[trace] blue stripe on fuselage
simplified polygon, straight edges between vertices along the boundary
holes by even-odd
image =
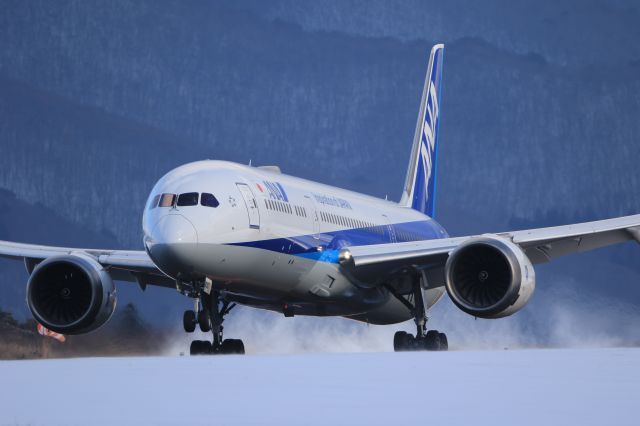
[[[399,223],[390,225],[380,225],[371,227],[339,230],[317,234],[317,237],[312,234],[236,243],[230,243],[230,245],[258,248],[285,254],[293,255],[330,263],[338,263],[338,253],[343,247],[427,240],[449,237],[444,229],[436,222],[432,220],[419,221]],[[392,233],[388,228],[392,227]]]

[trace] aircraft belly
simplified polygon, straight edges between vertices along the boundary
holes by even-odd
[[[362,289],[355,286],[340,272],[339,265],[273,251],[242,246],[207,244],[199,243],[199,257],[193,262],[197,272],[209,277],[217,288],[235,296],[235,300],[241,303],[267,309],[282,310],[286,304],[297,315],[350,315],[365,312],[384,303],[388,299],[388,295],[379,289]]]
[[[218,286],[224,286],[224,290],[259,298],[278,298],[292,291],[304,270],[302,266],[290,261],[287,256],[270,251],[238,246],[200,243],[199,248],[199,258],[197,262],[197,271],[207,276]]]
[[[394,297],[390,297],[385,303],[378,307],[372,309],[365,313],[355,315],[347,316],[347,318],[372,324],[381,325],[396,324],[413,319],[413,315],[408,308]],[[444,288],[440,287],[436,288],[423,290],[423,296],[427,309],[435,305],[441,298],[445,292]]]

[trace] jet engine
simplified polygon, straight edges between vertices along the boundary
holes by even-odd
[[[458,247],[451,253],[445,266],[446,288],[451,299],[461,310],[476,317],[491,319],[512,315],[523,307],[532,296],[535,286],[535,274],[532,264],[520,247],[507,239],[491,235],[471,239]]]
[[[27,285],[27,302],[33,316],[37,321],[50,330],[64,334],[83,334],[94,330],[106,323],[113,313],[116,305],[116,290],[113,282],[108,272],[93,258],[84,254],[72,254],[68,255],[52,257],[43,261],[33,270]]]

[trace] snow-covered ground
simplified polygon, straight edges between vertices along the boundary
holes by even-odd
[[[125,424],[296,425],[400,425],[404,424],[543,425],[636,425],[640,424],[640,349],[557,349],[552,350],[454,351],[446,353],[382,353],[263,355],[208,357],[109,358],[0,362],[0,425],[121,425]]]

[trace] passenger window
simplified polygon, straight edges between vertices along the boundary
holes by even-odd
[[[219,202],[214,195],[213,195],[209,193],[202,193],[201,196],[200,202],[202,206],[212,207],[215,208],[219,206]]]
[[[165,193],[160,197],[159,206],[160,207],[172,207],[174,204],[176,196],[175,194],[171,194]]]
[[[194,206],[198,204],[199,194],[200,193],[194,192],[190,193],[184,193],[179,195],[178,198],[177,204],[179,207],[190,206]]]

